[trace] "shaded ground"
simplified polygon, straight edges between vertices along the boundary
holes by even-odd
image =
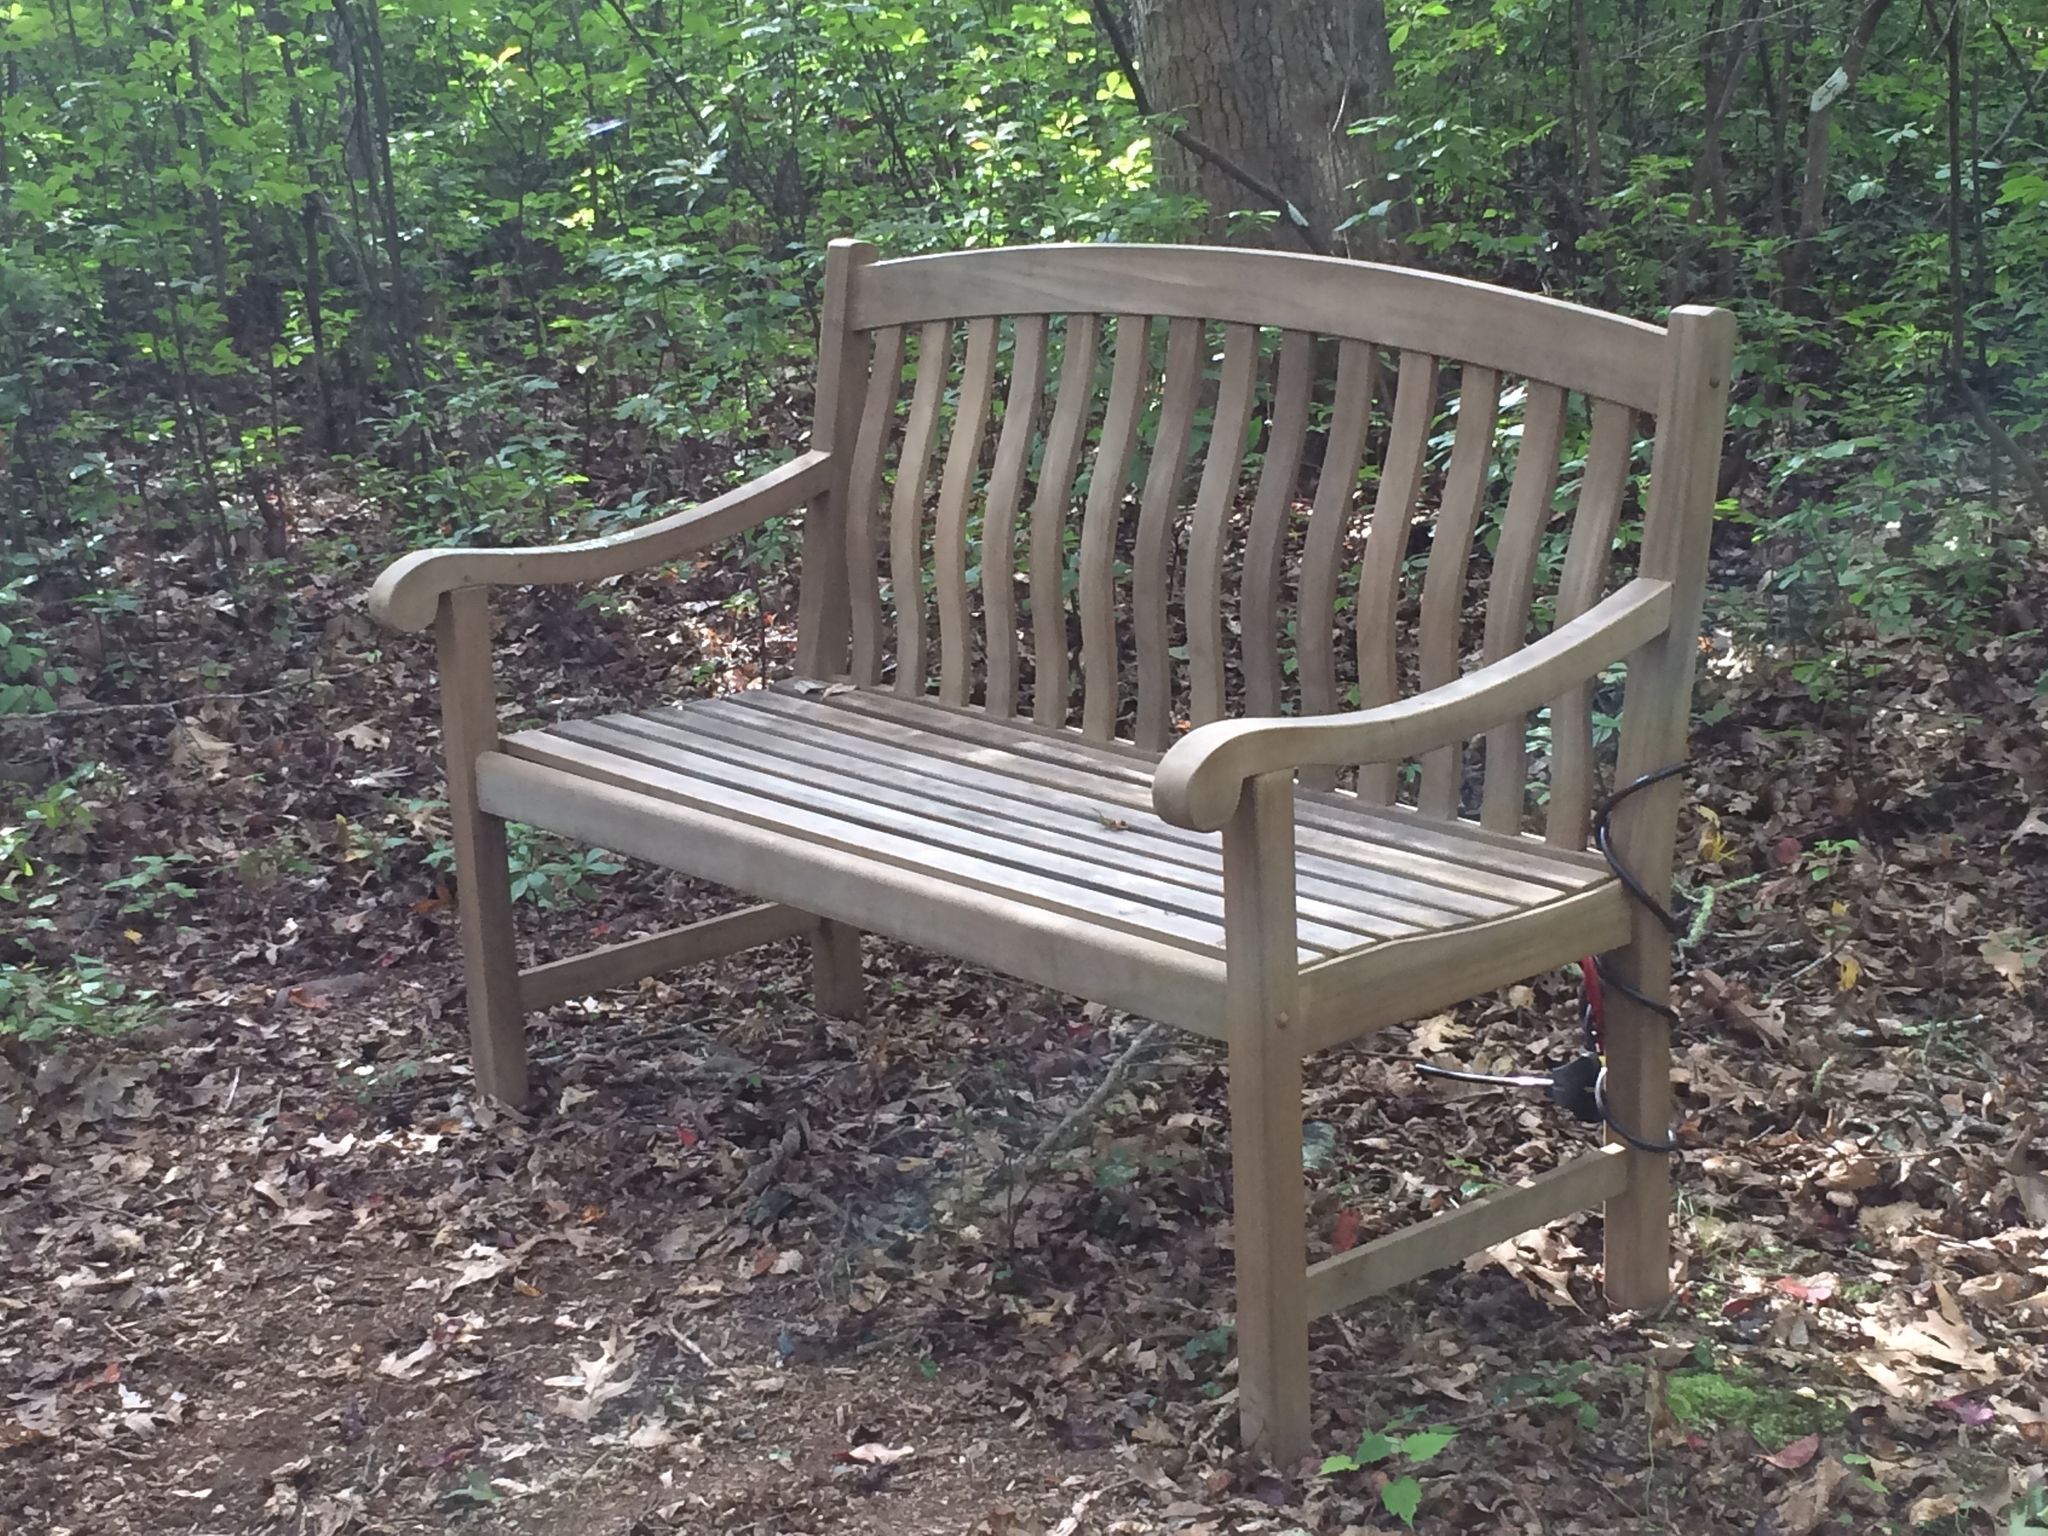
[[[1212,1048],[1009,983],[920,952],[869,941],[867,1025],[819,1018],[794,944],[555,1013],[535,1028],[546,1100],[529,1119],[477,1112],[465,1094],[451,904],[424,852],[439,829],[428,651],[375,634],[348,584],[314,576],[327,541],[380,536],[317,502],[302,533],[307,566],[231,603],[171,589],[160,643],[116,635],[90,706],[7,732],[7,771],[42,794],[86,762],[77,815],[41,829],[23,891],[55,896],[27,943],[47,964],[84,950],[162,998],[136,1032],[6,1045],[0,1066],[0,1528],[30,1532],[973,1532],[981,1535],[1399,1529],[1511,1531],[2026,1530],[2033,1470],[2048,1457],[2048,1155],[2032,1152],[2048,833],[2039,625],[2024,614],[1978,655],[1874,641],[1837,660],[1869,681],[1834,706],[1736,650],[1709,677],[1685,878],[1713,901],[1687,954],[1683,1293],[1664,1317],[1610,1316],[1598,1295],[1598,1220],[1558,1227],[1317,1327],[1318,1446],[1360,1467],[1260,1469],[1234,1452],[1221,1058]],[[1335,1054],[1315,1069],[1307,1110],[1318,1244],[1368,1238],[1554,1161],[1585,1133],[1537,1103],[1425,1084],[1408,1064],[1560,1061],[1571,1049],[1573,1000],[1563,975]],[[757,615],[738,572],[615,593],[612,616],[525,601],[507,608],[504,691],[547,715],[653,691],[744,685],[786,651],[773,589]],[[525,849],[540,956],[716,910],[724,896],[643,868],[612,875],[544,842]],[[1030,1154],[1114,1070],[1102,1115],[1042,1160]],[[104,701],[179,699],[214,690],[252,697],[100,713]]]

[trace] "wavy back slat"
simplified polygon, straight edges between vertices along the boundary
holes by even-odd
[[[852,299],[859,350],[841,370],[858,406],[837,408],[838,441],[848,444],[843,497],[852,677],[864,684],[893,678],[899,692],[1034,720],[1161,751],[1181,728],[1244,713],[1328,712],[1377,706],[1509,657],[1528,640],[1538,570],[1544,566],[1573,392],[1587,396],[1591,428],[1555,594],[1555,623],[1570,623],[1603,596],[1620,519],[1631,495],[1645,337],[1661,347],[1663,332],[1595,316],[1588,329],[1553,305],[1529,310],[1537,330],[1567,338],[1562,360],[1533,376],[1521,368],[1534,336],[1491,335],[1468,356],[1448,344],[1409,345],[1414,325],[1322,306],[1312,327],[1297,296],[1259,318],[1254,297],[1152,284],[1145,308],[1034,303],[1005,312],[965,286],[930,300],[902,286],[909,269],[883,263],[888,298]],[[1558,847],[1583,847],[1596,776],[1589,687],[1552,702],[1546,837]],[[1488,730],[1477,819],[1492,831],[1520,832],[1528,786],[1525,721]],[[1468,763],[1462,744],[1425,755],[1416,802],[1426,816],[1457,817]],[[974,270],[1035,294],[1029,263],[949,264],[920,268],[950,285]],[[1400,791],[1399,764],[1360,764],[1355,791],[1367,803],[1393,803]],[[1626,354],[1607,387],[1583,387],[1605,367],[1589,339],[1602,337]],[[1494,472],[1503,432],[1520,440],[1511,477]],[[1358,292],[1407,292],[1408,276],[1380,273]],[[1368,519],[1360,471],[1381,438]],[[1338,612],[1357,557],[1355,620]],[[1119,293],[1121,255],[1096,274]],[[1474,341],[1471,316],[1459,317],[1449,341]],[[1408,584],[1412,550],[1421,569],[1418,595]],[[1523,404],[1503,415],[1508,381]],[[1336,772],[1303,777],[1330,788]],[[1299,571],[1287,567],[1299,531]]]
[[[1626,405],[1603,399],[1593,401],[1590,441],[1573,516],[1571,537],[1557,594],[1555,623],[1561,625],[1581,615],[1597,602],[1605,589],[1616,530],[1629,485],[1634,439],[1634,414]],[[1594,773],[1591,709],[1591,683],[1556,700],[1551,709],[1551,775],[1544,836],[1553,847],[1584,848],[1589,836]]]
[[[1015,322],[1009,385],[994,462],[989,480],[983,532],[982,585],[986,658],[985,707],[991,715],[1006,716],[1016,711],[1019,654],[1015,583],[1017,517],[1044,385],[1047,324],[1045,316],[1023,316]]]
[[[1256,327],[1233,324],[1225,327],[1223,357],[1210,438],[1192,515],[1183,601],[1189,657],[1189,717],[1196,727],[1223,718],[1226,704],[1222,593],[1223,564],[1257,386],[1260,336]]]
[[[1359,708],[1368,708],[1394,701],[1399,695],[1397,636],[1402,574],[1426,462],[1429,429],[1435,413],[1438,378],[1436,358],[1411,352],[1401,354],[1386,453],[1382,463],[1356,602]],[[1361,764],[1357,781],[1357,793],[1370,803],[1389,804],[1395,799],[1399,764]]]
[[[1378,366],[1375,349],[1359,341],[1340,342],[1336,388],[1325,452],[1307,530],[1298,583],[1296,637],[1302,714],[1327,714],[1338,709],[1335,667],[1336,600],[1344,546],[1353,516],[1357,481],[1366,446]],[[1329,780],[1326,770],[1316,776]]]
[[[890,580],[896,615],[896,688],[899,693],[922,695],[927,685],[927,620],[923,581],[923,557],[925,534],[925,494],[940,405],[950,370],[953,328],[948,321],[930,321],[921,327],[911,407],[905,427],[891,509]]]
[[[1149,371],[1150,316],[1119,315],[1109,394],[1084,511],[1080,555],[1079,590],[1082,640],[1083,735],[1104,740],[1114,738],[1119,704],[1119,675],[1115,578],[1116,537],[1138,431],[1141,408]]]
[[[1529,382],[1516,466],[1492,566],[1486,605],[1482,665],[1505,659],[1526,644],[1541,540],[1552,514],[1565,421],[1566,392],[1554,384]],[[1481,822],[1489,831],[1520,832],[1527,787],[1525,722],[1518,718],[1495,727],[1487,734]]]
[[[878,572],[878,518],[884,453],[899,396],[905,347],[902,327],[892,325],[873,332],[870,372],[849,472],[849,504],[845,528],[848,550],[852,642],[851,677],[870,686],[880,681],[884,620],[880,602]]]
[[[933,540],[933,557],[940,640],[940,702],[965,706],[972,686],[971,621],[967,575],[969,509],[983,444],[994,381],[998,321],[983,316],[968,322],[965,360],[959,382],[956,409],[944,467]]]
[[[1420,686],[1424,691],[1454,680],[1460,673],[1460,640],[1467,568],[1485,494],[1499,417],[1500,375],[1496,370],[1466,365],[1460,371],[1458,412],[1453,444],[1426,571],[1418,641]],[[1458,812],[1462,775],[1462,753],[1458,747],[1444,747],[1424,755],[1417,808],[1425,817],[1450,818]]]
[[[1301,330],[1284,333],[1278,360],[1271,416],[1251,519],[1240,590],[1241,661],[1247,714],[1258,716],[1279,714],[1281,698],[1281,659],[1279,645],[1279,600],[1282,565],[1310,419],[1315,338]]]
[[[1057,396],[1032,509],[1030,582],[1033,647],[1033,718],[1041,726],[1056,727],[1066,724],[1069,703],[1068,614],[1064,593],[1066,518],[1082,454],[1093,397],[1100,320],[1095,315],[1079,314],[1069,317],[1064,330]]]
[[[1169,325],[1165,378],[1154,444],[1142,492],[1132,567],[1131,593],[1138,682],[1134,742],[1146,750],[1164,751],[1171,735],[1174,702],[1170,618],[1179,503],[1204,369],[1204,325],[1198,320],[1178,317]]]

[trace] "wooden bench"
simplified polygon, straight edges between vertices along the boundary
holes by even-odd
[[[849,1016],[861,1006],[859,931],[874,931],[1228,1042],[1241,1427],[1246,1443],[1285,1463],[1311,1449],[1308,1321],[1567,1213],[1605,1204],[1605,1286],[1620,1306],[1651,1307],[1668,1294],[1667,1159],[1618,1144],[1312,1267],[1306,1263],[1301,1098],[1304,1056],[1596,953],[1642,997],[1668,994],[1669,938],[1586,847],[1597,782],[1593,680],[1626,662],[1616,783],[1683,756],[1734,332],[1727,312],[1680,307],[1665,328],[1461,280],[1318,257],[1183,247],[1043,246],[880,261],[869,245],[841,240],[829,250],[813,447],[781,468],[687,511],[612,537],[543,549],[441,549],[403,557],[376,584],[374,610],[398,630],[436,628],[474,1069],[479,1090],[518,1103],[528,1091],[522,1015],[569,998],[778,938],[809,935],[820,1008]],[[491,669],[490,587],[593,582],[680,560],[770,518],[802,513],[799,634],[792,680],[758,690],[501,735]],[[741,889],[763,903],[707,922],[522,971],[514,946],[505,822],[515,819]],[[1619,995],[1609,1005],[1608,1098],[1617,1122],[1659,1136],[1669,1117],[1668,1042],[1656,1014]],[[1612,843],[1652,892],[1669,886],[1679,786],[1665,781],[1616,811]],[[1528,721],[1547,709],[1549,742],[1532,795]],[[1466,746],[1483,741],[1483,786],[1472,800]]]

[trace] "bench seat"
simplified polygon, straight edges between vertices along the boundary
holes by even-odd
[[[1169,826],[1151,808],[1152,753],[868,689],[807,683],[513,733],[479,768],[483,806],[492,813],[616,848],[828,918],[920,944],[1221,1038],[1224,947],[1221,836]],[[1303,969],[1305,1050],[1471,996],[1484,970],[1510,981],[1627,939],[1624,896],[1597,857],[1392,808],[1359,806],[1340,793],[1297,793],[1297,960]]]

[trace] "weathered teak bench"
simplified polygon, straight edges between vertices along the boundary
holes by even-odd
[[[633,532],[553,549],[429,550],[394,563],[372,597],[388,624],[437,632],[474,1068],[480,1090],[513,1102],[527,1093],[522,1015],[568,998],[781,937],[809,935],[820,1008],[850,1014],[860,1006],[859,930],[882,933],[1228,1042],[1242,1433],[1281,1461],[1310,1449],[1308,1320],[1573,1211],[1605,1203],[1605,1285],[1620,1305],[1656,1304],[1668,1291],[1667,1169],[1664,1157],[1611,1144],[1527,1183],[1311,1266],[1306,1263],[1301,1098],[1303,1057],[1594,953],[1646,997],[1669,990],[1669,939],[1586,848],[1596,778],[1592,679],[1626,661],[1617,783],[1682,756],[1734,336],[1728,313],[1681,307],[1664,328],[1461,280],[1331,259],[1219,249],[1087,246],[1000,249],[880,262],[869,245],[840,241],[829,252],[813,449],[748,485]],[[685,558],[764,519],[803,512],[796,677],[779,687],[501,735],[492,681],[489,587],[597,581]],[[741,889],[768,905],[522,971],[507,890],[505,819],[517,819]],[[1611,999],[1608,1098],[1617,1123],[1660,1136],[1669,1114],[1668,1043],[1654,1013]],[[1653,892],[1669,884],[1679,787],[1667,781],[1615,813],[1614,847]],[[1526,726],[1548,709],[1541,836],[1531,833]],[[1466,743],[1483,738],[1483,792],[1466,815]],[[1484,598],[1477,664],[1464,665],[1467,598]],[[1638,440],[1654,422],[1654,448],[1639,501]],[[1368,515],[1358,491],[1364,461],[1377,466]],[[1294,495],[1316,483],[1303,533]]]

